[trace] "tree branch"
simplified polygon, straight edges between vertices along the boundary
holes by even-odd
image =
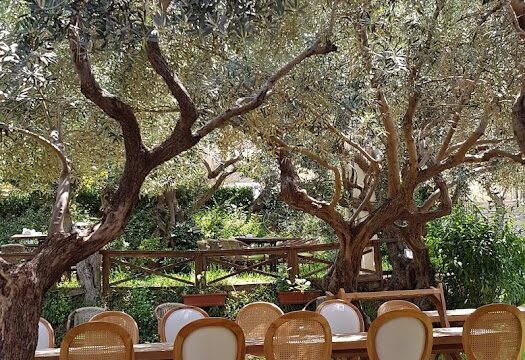
[[[142,151],[147,151],[142,141],[141,135],[138,123],[132,108],[124,102],[100,87],[95,78],[92,72],[88,57],[86,46],[86,40],[81,37],[79,24],[80,20],[79,15],[75,13],[71,16],[69,45],[74,65],[80,80],[81,90],[83,94],[100,108],[110,117],[114,119],[120,124],[123,134],[126,153],[130,158]]]
[[[309,196],[306,191],[298,187],[299,178],[292,163],[288,150],[283,147],[278,150],[278,157],[281,176],[281,184],[280,199],[294,209],[300,210],[315,216],[329,224],[336,232],[348,232],[348,229],[342,216],[326,202],[319,201]]]
[[[202,161],[207,171],[207,175],[208,179],[212,179],[216,177],[230,166],[233,165],[239,161],[242,160],[243,156],[239,155],[235,157],[230,159],[225,162],[221,163],[218,167],[213,170],[211,168],[208,162],[204,159],[202,159]]]
[[[302,52],[274,73],[256,93],[247,98],[242,98],[237,100],[236,104],[210,120],[196,131],[196,138],[202,138],[215,129],[224,125],[229,120],[234,117],[239,116],[255,109],[263,103],[269,92],[277,82],[288,74],[296,66],[306,59],[312,56],[326,54],[336,51],[337,47],[329,41],[322,43],[318,39],[314,44]]]
[[[321,166],[326,168],[334,173],[334,191],[329,207],[334,209],[338,203],[341,197],[342,182],[341,178],[341,174],[337,166],[332,165],[325,159],[313,152],[308,150],[303,147],[289,145],[282,140],[274,136],[274,140],[278,145],[291,151],[297,152],[309,158]]]
[[[372,164],[377,167],[379,164],[377,160],[370,154],[360,145],[342,133],[332,125],[328,123],[328,129],[343,141],[354,148],[367,160]]]
[[[157,31],[152,31],[149,35],[146,42],[146,52],[148,60],[156,72],[158,74],[163,78],[171,93],[178,103],[180,108],[180,117],[177,123],[175,131],[180,131],[189,135],[191,134],[191,128],[198,117],[198,112],[189,94],[184,86],[177,76],[173,71],[163,56],[159,47],[159,41]]]
[[[397,130],[393,119],[392,118],[387,101],[382,91],[378,89],[377,94],[377,99],[383,124],[387,134],[387,142],[386,147],[388,170],[388,192],[390,197],[394,195],[399,190],[401,181],[400,176],[399,151],[399,142]]]

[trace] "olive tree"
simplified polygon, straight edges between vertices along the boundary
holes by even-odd
[[[141,12],[140,7],[133,12],[125,12],[133,7],[133,2],[109,2],[109,6],[93,2],[78,1],[64,4],[58,1],[36,1],[27,8],[31,15],[46,16],[46,9],[62,11],[58,17],[58,23],[67,21],[68,26],[63,33],[68,35],[69,49],[82,94],[119,125],[125,152],[123,170],[116,189],[103,210],[104,214],[98,224],[87,231],[74,233],[60,232],[52,233],[35,252],[35,256],[29,261],[19,264],[9,263],[0,257],[0,357],[12,359],[29,359],[33,357],[37,336],[37,325],[43,295],[60,277],[67,268],[97,251],[121,234],[128,220],[146,177],[157,167],[190,149],[218,129],[263,105],[274,86],[308,58],[333,52],[337,49],[329,40],[329,33],[320,28],[318,38],[305,41],[306,47],[267,75],[255,82],[253,91],[241,91],[241,96],[217,114],[202,113],[182,81],[163,55],[160,48],[160,41],[168,41],[172,34],[155,29],[148,15],[152,15],[156,24],[165,24],[171,15],[194,24],[202,20],[204,29],[212,22],[214,16],[220,18],[217,8],[244,14],[251,3],[241,1],[238,5],[228,1],[210,5],[203,16],[188,19],[188,3],[197,6],[201,2],[162,2],[160,8],[152,13]],[[106,46],[109,40],[96,38],[99,23],[88,21],[101,15],[106,21],[111,15],[118,20],[111,24],[102,22],[102,28],[118,34],[111,41],[119,44],[126,32],[133,37],[144,37],[144,54],[154,72],[162,78],[175,101],[180,115],[173,121],[170,131],[160,143],[149,145],[145,144],[135,109],[126,101],[113,94],[97,80],[89,55],[89,49]],[[255,10],[268,11],[281,6],[283,1],[267,2]],[[330,11],[319,9],[317,16],[323,18],[330,17]],[[189,32],[174,32],[181,36],[190,36]],[[141,25],[133,29],[131,21],[135,21]],[[215,97],[222,98],[220,90]],[[240,23],[249,26],[255,26],[251,23]],[[144,34],[136,29],[145,29]],[[199,79],[186,79],[195,82]],[[174,65],[183,67],[183,63]],[[219,27],[225,23],[218,22]]]

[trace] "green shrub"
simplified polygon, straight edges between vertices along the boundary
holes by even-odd
[[[262,236],[261,223],[259,217],[253,215],[249,217],[243,212],[239,210],[235,210],[228,212],[219,208],[212,208],[197,213],[194,217],[196,223],[200,228],[205,239],[206,238],[230,238],[245,234],[252,234],[255,236]]]
[[[8,196],[0,197],[0,244],[2,244],[10,242],[10,237],[15,234],[20,234],[24,227],[37,230],[35,231],[47,232],[53,202],[53,198],[49,195],[43,194],[39,192],[35,192],[27,194],[23,194],[16,192],[11,192]]]
[[[523,268],[525,264],[525,240],[514,231],[510,224],[506,224],[503,229],[499,229],[496,219],[486,218],[477,207],[469,205],[455,208],[451,214],[430,224],[426,238],[430,246],[433,263],[443,279],[447,289],[447,305],[452,308],[471,307],[477,307],[484,304],[501,301],[516,304],[522,304],[525,300],[525,276]]]

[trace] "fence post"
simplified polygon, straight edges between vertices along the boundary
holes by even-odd
[[[195,257],[195,287],[200,288],[206,285],[206,256],[203,252],[199,251],[198,251]]]
[[[297,250],[293,249],[294,248],[289,248],[287,252],[287,265],[289,278],[292,282],[299,274],[299,270],[298,255]]]
[[[109,281],[110,273],[110,258],[108,252],[103,250],[102,252],[101,250],[102,256],[102,297],[106,297],[108,295],[110,287]]]

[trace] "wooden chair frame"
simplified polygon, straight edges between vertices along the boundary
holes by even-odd
[[[94,321],[111,322],[103,319],[109,317],[121,317],[131,324],[132,329],[132,333],[130,335],[134,344],[137,344],[139,341],[139,329],[137,324],[135,320],[128,314],[124,312],[120,311],[105,311],[95,315],[89,320],[90,322]]]
[[[209,317],[208,313],[202,309],[198,307],[190,306],[185,306],[183,307],[175,308],[168,311],[162,318],[159,323],[159,336],[160,342],[166,342],[166,336],[165,325],[167,320],[171,314],[177,311],[191,309],[201,313],[205,318]]]
[[[411,317],[420,321],[424,326],[426,334],[425,335],[426,340],[424,349],[421,358],[421,360],[429,359],[432,351],[433,341],[433,335],[432,324],[428,316],[421,312],[421,311],[409,309],[403,309],[399,310],[393,310],[382,315],[372,322],[367,334],[367,351],[370,360],[380,360],[377,353],[375,345],[377,333],[381,326],[394,319],[402,317]]]
[[[127,330],[117,324],[106,322],[93,321],[81,324],[74,327],[66,333],[61,343],[59,360],[68,360],[69,356],[70,345],[77,335],[84,332],[102,330],[112,332],[120,337],[123,341],[125,353],[125,358],[129,360],[134,360],[134,353],[132,340]]]
[[[377,311],[377,315],[378,317],[388,312],[395,310],[407,309],[411,309],[417,311],[421,311],[419,307],[415,304],[411,302],[404,300],[390,300],[386,302],[385,302],[379,307]]]
[[[285,314],[284,313],[280,307],[275,304],[267,302],[254,302],[246,305],[242,308],[241,308],[236,317],[235,321],[239,326],[239,320],[240,318],[243,314],[244,313],[248,311],[253,311],[253,308],[258,308],[265,307],[271,310],[280,315],[278,317],[282,316]]]
[[[327,306],[331,304],[343,304],[350,307],[357,313],[359,320],[359,326],[360,330],[358,331],[362,332],[365,331],[365,326],[364,319],[361,312],[358,307],[351,303],[347,301],[340,299],[333,299],[325,301],[318,306],[315,311],[316,313],[320,314],[322,309]]]
[[[312,320],[317,322],[323,327],[326,348],[320,360],[329,359],[331,358],[332,350],[332,335],[330,327],[326,319],[321,315],[315,312],[308,311],[302,310],[304,311],[295,311],[287,313],[274,321],[270,326],[266,334],[264,342],[264,352],[267,360],[276,360],[273,353],[273,338],[279,327],[291,320],[302,319]]]
[[[180,330],[175,339],[173,350],[173,359],[183,360],[183,346],[186,339],[193,331],[207,327],[223,327],[231,331],[235,336],[237,340],[237,353],[236,360],[244,360],[245,356],[245,339],[244,334],[239,325],[232,321],[224,318],[213,318],[207,317],[207,318],[196,320],[186,325]]]
[[[163,307],[170,307],[170,309],[168,311],[172,309],[185,307],[189,307],[188,306],[182,303],[177,303],[169,302],[167,303],[163,303],[156,306],[154,310],[154,314],[158,321],[159,321],[159,323],[162,318],[162,316],[159,316],[159,309],[161,309]]]
[[[479,307],[470,316],[468,316],[463,325],[462,341],[465,354],[467,355],[468,359],[477,360],[469,340],[470,336],[470,332],[477,320],[482,316],[488,313],[498,311],[507,312],[513,314],[520,323],[521,325],[521,340],[518,357],[515,360],[520,360],[524,349],[524,318],[522,313],[517,307],[507,304],[490,304]]]
[[[97,310],[101,310],[100,312],[106,311],[106,309],[99,307],[82,307],[74,310],[70,312],[68,316],[66,326],[66,330],[70,330],[73,326],[74,327],[81,324],[75,324],[74,322],[74,318],[77,313],[84,310],[90,309]],[[86,322],[90,320],[88,318],[88,320]]]
[[[55,344],[55,341],[54,330],[51,324],[45,319],[41,317],[40,316],[39,322],[43,324],[47,330],[49,335],[49,348],[54,348]]]

